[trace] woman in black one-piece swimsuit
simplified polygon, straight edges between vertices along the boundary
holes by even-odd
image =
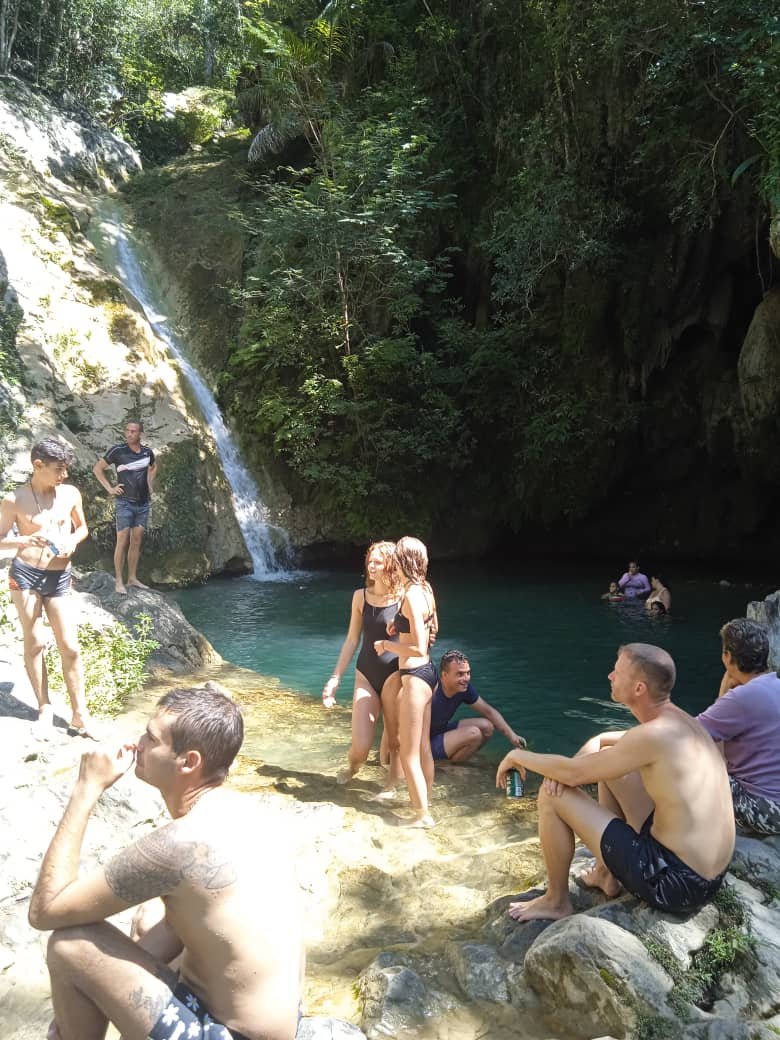
[[[415,815],[412,826],[431,827],[434,823],[429,811],[429,799],[434,777],[434,762],[430,745],[431,699],[438,676],[429,656],[429,648],[438,629],[435,597],[427,579],[428,556],[425,545],[417,539],[406,536],[396,543],[394,563],[404,582],[403,596],[390,630],[397,644],[387,637],[374,645],[378,653],[388,651],[398,653],[400,661],[401,690],[397,698],[397,712],[390,701],[385,707],[385,721],[391,759],[391,785],[393,761],[399,753]]]
[[[394,547],[393,542],[377,542],[368,547],[365,559],[366,586],[353,592],[349,629],[332,675],[322,690],[323,705],[330,709],[335,703],[335,692],[341,677],[352,659],[362,632],[363,639],[356,666],[352,718],[352,740],[348,755],[348,765],[337,774],[338,783],[347,783],[366,761],[374,740],[377,721],[381,713],[383,700],[400,686],[397,655],[387,652],[377,654],[374,645],[377,640],[387,638],[387,626],[395,615],[399,605],[391,564]]]

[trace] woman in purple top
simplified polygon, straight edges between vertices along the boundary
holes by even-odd
[[[621,577],[618,583],[619,588],[627,598],[632,598],[643,597],[650,593],[651,586],[647,576],[640,572],[638,563],[630,560],[627,572]]]

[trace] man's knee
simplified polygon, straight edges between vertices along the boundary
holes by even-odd
[[[96,925],[80,925],[54,930],[49,938],[47,948],[47,963],[50,969],[54,970],[75,965],[85,965],[88,961],[88,951],[95,949],[97,940]]]
[[[483,738],[483,742],[485,742],[493,736],[495,729],[493,723],[486,719],[481,719],[478,727],[481,732]]]
[[[46,647],[46,641],[43,633],[37,626],[24,634],[24,649],[26,654],[30,656],[37,656],[43,653]]]
[[[130,540],[132,545],[139,546],[143,540],[145,529],[141,526],[137,526],[130,529]]]
[[[69,669],[75,666],[79,663],[81,657],[80,650],[77,644],[72,644],[69,642],[62,645],[58,645],[58,647],[63,669]]]

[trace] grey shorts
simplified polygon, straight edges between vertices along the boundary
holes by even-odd
[[[744,829],[763,835],[780,835],[780,804],[749,792],[735,778],[730,778],[730,783],[733,802],[735,819],[738,825]]]
[[[141,527],[147,529],[150,513],[150,502],[142,503],[136,503],[120,497],[116,501],[116,528],[118,532],[128,528]]]

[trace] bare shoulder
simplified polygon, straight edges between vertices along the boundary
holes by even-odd
[[[61,495],[64,502],[72,507],[81,505],[82,501],[82,496],[80,491],[75,485],[67,484],[62,484],[58,490],[58,495]]]
[[[108,885],[117,896],[133,905],[154,897],[170,895],[182,884],[209,890],[219,890],[235,883],[235,869],[230,856],[204,833],[199,835],[197,828],[184,826],[181,821],[175,821],[150,833],[114,856],[105,866],[105,876]]]

